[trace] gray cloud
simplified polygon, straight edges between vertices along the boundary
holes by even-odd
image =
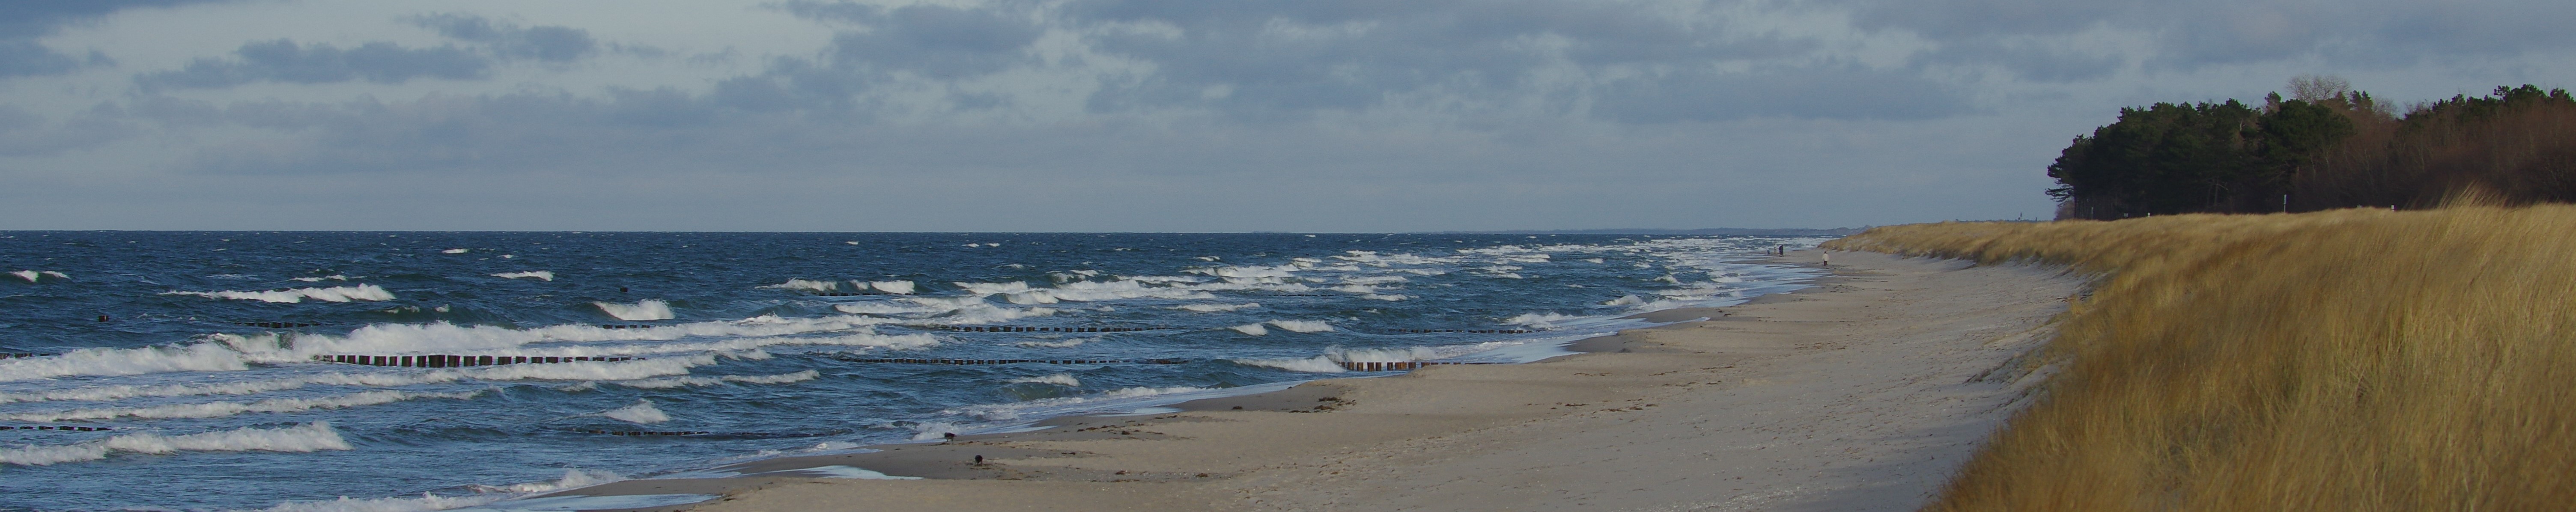
[[[2472,57],[2506,57],[2576,48],[2576,32],[2564,28],[2576,22],[2576,5],[2563,2],[2416,2],[2400,0],[2365,0],[2360,2],[2188,0],[2183,2],[2003,0],[1835,0],[1823,4],[1851,10],[1854,25],[1869,30],[1895,30],[1919,35],[1939,46],[1924,55],[1928,62],[1992,64],[2041,80],[2101,77],[2099,62],[2105,57],[2059,54],[2035,48],[2032,38],[2063,37],[2099,28],[2148,34],[2155,46],[2133,60],[2159,69],[2192,70],[2206,66],[2314,58],[2354,65],[2403,65],[2426,59]]]
[[[803,18],[854,27],[836,38],[825,60],[780,59],[765,76],[728,80],[716,89],[717,104],[766,111],[795,108],[865,108],[867,93],[896,71],[947,81],[1039,64],[1027,47],[1047,29],[1077,34],[1090,50],[1152,65],[1150,74],[1106,78],[1088,100],[1089,111],[1106,114],[1182,109],[1219,111],[1239,120],[1292,121],[1324,112],[1358,112],[1426,98],[1468,108],[1536,108],[1577,114],[1588,105],[1611,105],[1616,112],[1595,112],[1602,119],[1712,120],[1758,116],[1807,117],[1808,111],[1780,105],[1827,107],[1817,117],[1870,117],[1874,111],[1837,105],[1899,103],[1808,95],[1855,89],[1780,85],[1810,75],[1851,77],[1851,64],[1794,62],[1823,49],[1817,40],[1774,33],[1727,33],[1641,5],[1607,2],[1505,1],[1265,1],[1216,3],[1157,0],[1076,0],[1044,9],[1007,1],[974,9],[922,6],[887,9],[852,3],[796,2],[779,7]],[[1898,119],[1967,111],[1966,95],[1931,80],[1912,79],[1893,84],[1906,108],[1885,112]],[[1728,77],[1716,67],[1749,62],[1792,77]],[[966,109],[1007,105],[1007,97],[959,95],[952,107]],[[1645,103],[1687,99],[1686,114],[1649,114]],[[1719,85],[1732,89],[1689,92],[1688,88]],[[1893,71],[1868,76],[1903,78]]]
[[[207,1],[203,0],[89,0],[58,2],[34,1],[0,2],[0,78],[61,74],[86,66],[113,64],[106,56],[94,50],[78,57],[41,45],[35,40],[58,32],[64,26],[92,21],[117,11],[133,8],[167,7]]]
[[[286,39],[246,43],[235,51],[236,59],[198,58],[182,69],[136,75],[135,82],[147,90],[161,88],[219,88],[264,81],[310,84],[364,80],[376,83],[401,83],[415,78],[478,79],[487,75],[492,60],[457,47],[409,48],[387,42],[370,42],[348,49],[321,43],[302,45]]]
[[[1159,69],[1153,78],[1105,92],[1093,102],[1101,110],[1197,103],[1247,115],[1365,109],[1393,94],[1434,91],[1511,94],[1531,87],[1560,62],[1593,74],[1623,68],[1671,68],[1681,75],[1698,75],[1714,65],[1800,55],[1817,49],[1816,41],[1769,34],[1722,34],[1638,5],[1613,2],[1335,1],[1272,1],[1213,4],[1163,0],[1079,0],[1063,7],[1070,17],[1084,22],[1161,23],[1180,29],[1180,35],[1116,34],[1099,38],[1101,50],[1153,62]],[[1588,92],[1610,103],[1629,101],[1618,96],[1638,89],[1628,84]]]
[[[484,44],[497,56],[504,58],[523,58],[555,63],[570,62],[596,53],[600,46],[586,30],[556,25],[529,27],[494,21],[475,15],[451,13],[407,17],[407,21],[436,31],[448,38]]]
[[[1616,82],[1591,111],[1597,116],[1629,123],[1653,123],[1687,121],[1722,121],[1758,117],[1837,119],[1930,119],[1972,112],[1963,91],[1905,71],[1879,71],[1856,67],[1807,67],[1744,73],[1689,73],[1655,79]]]
[[[0,156],[50,156],[70,150],[90,147],[133,136],[136,128],[111,109],[106,111],[95,109],[75,115],[61,122],[53,122],[40,115],[10,106],[0,105]]]

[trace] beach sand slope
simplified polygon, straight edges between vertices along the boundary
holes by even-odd
[[[1591,352],[1527,365],[1437,366],[1396,377],[1318,381],[1277,393],[1190,403],[1183,412],[1142,416],[1059,418],[1051,431],[966,438],[875,453],[768,460],[737,469],[746,473],[828,465],[850,465],[925,480],[866,480],[763,477],[754,485],[706,484],[727,497],[685,508],[706,511],[860,510],[1715,510],[1911,510],[1922,504],[1987,435],[2029,398],[2027,390],[2046,372],[2028,355],[2048,339],[2048,324],[2082,283],[2053,269],[1840,253],[1819,286],[1734,307],[1662,313],[1716,319],[1635,330],[1578,344]],[[1813,265],[1816,255],[1802,252],[1788,260]],[[578,493],[616,493],[615,484]]]

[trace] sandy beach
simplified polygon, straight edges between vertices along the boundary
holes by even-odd
[[[1043,432],[964,437],[947,443],[896,445],[876,453],[762,460],[722,469],[753,475],[738,478],[637,480],[575,490],[569,494],[714,493],[722,499],[664,509],[715,511],[854,510],[1910,510],[1921,505],[1978,444],[2021,404],[2038,373],[2024,356],[2040,345],[2081,280],[2051,269],[1839,252],[1815,287],[1734,307],[1649,313],[1658,320],[1710,318],[1577,342],[1583,353],[1532,364],[1433,367],[1396,377],[1319,380],[1281,392],[1188,403],[1182,412],[1138,416],[1058,418]],[[856,467],[919,480],[816,478],[791,470],[826,466]],[[1798,252],[1786,260],[1813,265],[1818,255]]]

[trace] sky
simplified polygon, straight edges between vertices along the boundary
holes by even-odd
[[[2119,108],[2163,101],[2257,100],[2299,74],[2337,75],[2379,98],[2403,102],[2481,94],[2499,85],[2576,86],[2576,1],[1588,0],[503,1],[67,0],[0,3],[0,229],[1289,232],[1848,226],[2049,216],[2045,167],[2072,138],[2115,119]]]

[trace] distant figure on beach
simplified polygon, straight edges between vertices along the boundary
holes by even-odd
[[[1830,266],[1830,252],[1824,252],[1821,256],[1820,262],[1820,266]]]

